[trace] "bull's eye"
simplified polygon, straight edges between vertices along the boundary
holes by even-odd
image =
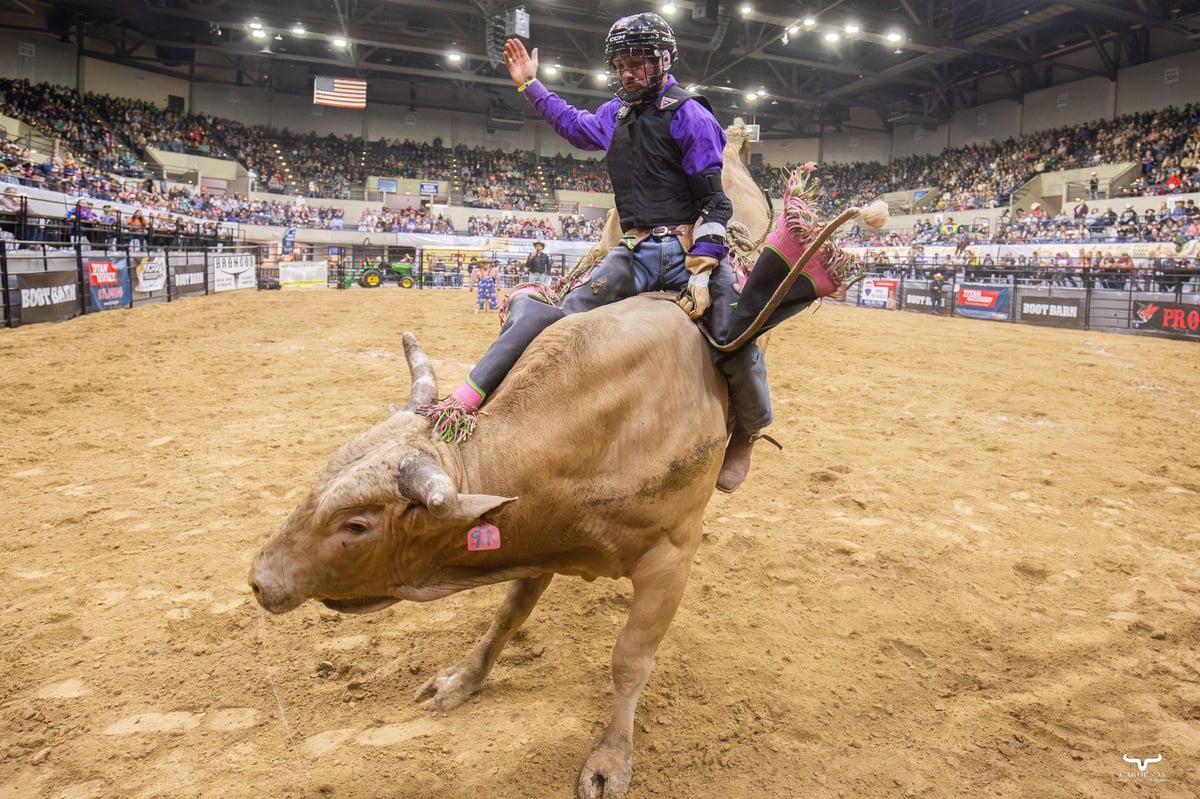
[[[360,519],[350,519],[345,524],[345,529],[350,532],[357,535],[365,534],[369,529],[369,525],[364,521]]]

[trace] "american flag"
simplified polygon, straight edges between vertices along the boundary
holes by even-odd
[[[332,76],[315,76],[314,83],[313,104],[343,108],[366,108],[366,81],[361,79],[330,77]]]

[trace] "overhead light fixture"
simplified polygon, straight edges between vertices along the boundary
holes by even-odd
[[[462,54],[452,51],[447,53],[447,59],[453,63],[457,63],[461,62],[462,58]]]
[[[802,21],[802,23],[806,28],[810,28],[814,27],[818,23],[815,17],[810,15],[805,17]]]
[[[793,24],[786,28],[786,33],[790,35],[795,35],[799,30],[798,26]]]
[[[839,33],[832,30],[825,33],[824,36],[825,41],[832,43],[835,43],[839,41],[841,37]]]
[[[853,35],[858,33],[862,30],[859,24],[855,22],[850,22],[845,25],[845,29],[846,33]]]
[[[748,102],[752,102],[757,100],[759,95],[753,90],[745,93],[744,97]]]
[[[260,21],[254,20],[249,23],[249,27],[253,30],[259,30],[263,27]]]
[[[296,23],[291,29],[292,33],[297,36],[302,36],[306,34],[306,30],[302,24]]]
[[[753,12],[753,6],[749,3],[743,3],[740,8],[740,13],[744,16],[748,15]]]
[[[555,64],[551,64],[546,67],[546,72],[550,75],[557,75],[559,72],[559,67]]]
[[[261,39],[266,37],[266,33],[261,27],[252,29],[251,35],[255,38]]]
[[[339,48],[344,48],[348,43],[346,39],[342,37],[335,37],[332,41],[333,46]]]
[[[594,76],[598,82],[606,82],[608,78],[607,74],[603,72],[598,72]],[[687,91],[691,91],[690,89]]]
[[[789,35],[785,32],[781,38],[781,44],[785,45],[789,44]]]
[[[663,13],[667,15],[671,15],[675,14],[678,9],[674,2],[667,1],[662,8]]]
[[[282,35],[277,33],[274,37],[274,40],[279,41],[283,41],[283,37]]]
[[[886,36],[887,41],[895,43],[896,42],[900,42],[903,38],[903,33],[894,30],[887,33]]]

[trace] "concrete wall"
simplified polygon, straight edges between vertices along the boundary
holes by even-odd
[[[76,51],[72,44],[64,43],[40,33],[0,30],[0,76],[11,79],[25,79],[33,83],[46,83],[74,88],[77,87]]]
[[[956,112],[949,127],[950,147],[962,147],[974,144],[1005,140],[1020,135],[1022,119],[1022,105],[1014,101],[999,101]]]
[[[1112,118],[1115,100],[1116,84],[1102,77],[1093,77],[1026,94],[1023,103],[1024,110],[1021,133],[1026,134],[1089,122],[1093,120]]]
[[[1200,101],[1200,53],[1191,52],[1118,71],[1115,111],[1118,115],[1155,110],[1169,106],[1181,107],[1187,104]]]

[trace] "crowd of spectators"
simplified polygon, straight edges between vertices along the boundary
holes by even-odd
[[[1074,204],[1051,214],[1035,202],[1031,211],[1005,209],[995,222],[976,226],[941,213],[916,219],[910,230],[875,231],[853,226],[837,239],[843,246],[863,246],[954,245],[959,252],[972,244],[1087,243],[1134,243],[1138,242],[1171,243],[1181,250],[1190,247],[1195,248],[1200,240],[1200,208],[1193,199],[1163,199],[1157,208],[1148,208],[1140,213],[1127,201],[1118,212],[1109,202],[1091,202],[1079,197]]]
[[[611,189],[602,161],[559,155],[541,158],[530,152],[409,141],[295,133],[206,116],[163,111],[152,104],[25,81],[0,79],[0,111],[27,122],[57,142],[53,153],[40,156],[9,142],[0,149],[0,181],[20,182],[108,202],[143,206],[148,214],[175,213],[206,221],[381,231],[453,232],[449,219],[423,211],[371,210],[354,223],[345,219],[345,211],[294,200],[262,200],[166,186],[159,181],[127,179],[143,172],[143,148],[158,147],[235,159],[252,172],[252,188],[315,198],[349,199],[373,175],[449,182],[462,205],[502,212],[470,218],[467,234],[549,239],[595,240],[604,221],[565,214],[557,225],[503,213],[554,207],[556,190],[606,192]],[[881,237],[864,231],[848,230],[842,241],[907,244],[976,241],[1189,241],[1195,238],[1194,206],[1164,202],[1162,208],[1130,218],[1122,206],[1129,196],[1200,192],[1200,105],[1192,104],[1049,130],[1007,140],[948,149],[935,155],[908,156],[889,163],[824,164],[819,169],[822,211],[832,213],[894,191],[923,189],[934,193],[933,216],[908,231],[891,231]],[[1042,171],[1093,167],[1118,162],[1139,163],[1139,177],[1102,198],[1093,193],[1062,213],[1008,211],[990,230],[953,225],[952,214],[1007,205],[1015,189]],[[787,169],[755,166],[751,173],[771,195],[780,196]]]
[[[495,218],[489,214],[482,216],[473,216],[468,218],[466,235],[542,240],[557,239],[559,235],[552,224],[547,221],[534,219],[522,219],[511,216],[503,216]]]
[[[1120,162],[1141,163],[1141,174],[1130,185],[1117,188],[1112,194],[1121,197],[1200,192],[1200,104],[1188,104],[1181,108],[1171,107],[1155,112],[1142,112],[1034,133],[1004,141],[950,148],[933,155],[906,156],[887,164],[868,162],[822,164],[818,173],[821,181],[821,204],[824,211],[834,213],[847,206],[863,204],[890,192],[932,190],[937,198],[934,208],[945,213],[1006,206],[1015,189],[1042,172],[1085,168]],[[782,196],[787,171],[800,165],[794,164],[782,169],[755,165],[751,171],[757,183],[774,196]]]

